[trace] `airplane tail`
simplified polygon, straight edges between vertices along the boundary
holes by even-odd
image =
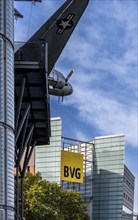
[[[28,41],[27,43],[36,42],[40,40],[45,40],[46,43],[48,43],[48,75],[49,75],[54,66],[62,51],[72,33],[83,13],[89,1],[90,0],[67,0],[50,18]],[[22,46],[25,47],[25,46],[26,45]]]

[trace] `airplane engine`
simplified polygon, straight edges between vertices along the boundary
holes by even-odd
[[[54,90],[55,89],[63,89],[63,88],[65,85],[66,81],[65,80],[65,76],[64,78],[63,74],[58,71],[54,69],[53,69],[50,74],[48,78],[49,86],[52,86]]]

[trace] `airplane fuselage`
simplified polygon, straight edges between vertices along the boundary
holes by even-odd
[[[64,77],[62,73],[54,69],[53,69],[50,74],[48,78],[49,89],[49,93],[50,95],[61,96],[67,96],[72,94],[73,93],[73,89],[71,85],[69,85],[71,84],[67,82],[65,77]]]

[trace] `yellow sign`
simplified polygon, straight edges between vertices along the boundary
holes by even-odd
[[[83,154],[76,153],[62,150],[61,153],[61,180],[73,182],[83,183]]]

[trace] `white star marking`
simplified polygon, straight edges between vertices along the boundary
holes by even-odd
[[[73,26],[70,24],[69,25],[70,20],[65,21],[61,20],[60,26],[61,24],[63,28],[64,29],[69,26]]]

